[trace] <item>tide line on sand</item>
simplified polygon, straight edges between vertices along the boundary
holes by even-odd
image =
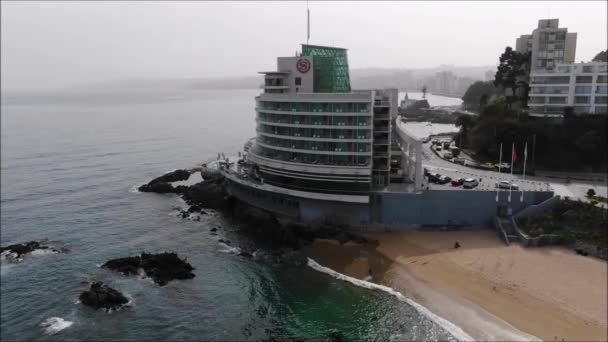
[[[319,264],[309,257],[308,260],[307,265],[315,270],[329,275],[337,279],[345,281],[357,286],[373,290],[379,290],[394,296],[398,299],[412,306],[421,314],[425,316],[443,328],[455,338],[460,341],[474,341],[474,339],[465,332],[462,329],[451,322],[435,314],[423,306],[409,298],[406,297],[401,293],[392,288],[347,276]]]

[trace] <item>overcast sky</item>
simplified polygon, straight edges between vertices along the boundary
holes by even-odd
[[[1,77],[3,90],[60,87],[82,82],[129,79],[238,77],[255,75],[257,71],[275,69],[276,57],[293,55],[306,38],[306,2],[133,2],[101,1],[45,2],[1,1]],[[551,17],[560,19],[560,26],[578,33],[576,61],[588,61],[598,52],[607,48],[607,5],[605,1],[585,2],[574,1],[460,2],[311,2],[311,44],[332,45],[349,49],[350,68],[375,67],[422,68],[449,64],[460,66],[494,65],[506,45],[514,46],[517,36],[533,31],[539,19]]]

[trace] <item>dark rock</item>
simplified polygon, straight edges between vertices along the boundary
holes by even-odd
[[[137,189],[141,192],[167,193],[176,193],[176,189],[170,184],[166,183],[149,183],[141,186]]]
[[[210,232],[217,232],[217,228],[215,227],[214,227],[210,229]]]
[[[456,249],[461,247],[458,241],[456,241],[454,245],[455,250]]]
[[[189,188],[189,186],[181,185],[177,185],[179,186],[174,187],[174,193],[181,194],[185,193]]]
[[[141,268],[141,260],[140,256],[136,256],[132,257],[128,257],[113,259],[109,261],[102,265],[102,267],[121,273],[125,275],[133,275],[138,273],[138,269]]]
[[[196,277],[191,271],[195,269],[185,260],[180,259],[176,253],[165,253],[153,254],[141,253],[141,263],[145,273],[149,276],[158,284],[162,286],[167,284],[167,282],[176,279],[190,279]]]
[[[154,179],[147,184],[163,183],[167,183],[179,181],[184,181],[189,179],[191,173],[187,170],[177,170],[170,172],[163,175]]]
[[[35,240],[23,243],[15,244],[4,247],[0,247],[0,254],[7,255],[7,258],[16,259],[20,259],[26,254],[30,253],[36,250],[50,250],[56,253],[66,252],[69,250],[63,247],[57,248],[48,245],[48,240],[44,239],[42,240]]]
[[[165,252],[166,253],[153,254],[143,253],[139,256],[114,259],[105,263],[102,267],[110,269],[127,275],[136,274],[138,269],[142,268],[147,276],[151,277],[158,285],[162,286],[166,285],[169,281],[176,279],[191,279],[195,276],[191,271],[195,269],[189,263],[184,260],[179,258],[177,254]]]
[[[191,207],[187,210],[191,213],[197,212],[201,212],[202,208],[201,206],[194,204],[196,205],[189,206]]]
[[[192,221],[197,221],[197,222],[201,220],[201,217],[199,216],[194,216],[193,218],[192,216]]]
[[[242,256],[248,258],[253,258],[253,254],[251,252],[245,251],[242,250],[239,254],[239,256]]]
[[[186,210],[182,210],[181,212],[180,210],[180,215],[182,218],[186,218],[190,216],[190,213]]]
[[[219,239],[218,242],[223,243],[227,245],[230,245],[231,241],[230,243],[230,240]]]
[[[185,192],[189,187],[181,185],[180,186],[174,187],[170,184],[171,182],[187,180],[190,176],[190,171],[184,170],[175,170],[177,171],[170,172],[154,179],[148,183],[141,186],[137,189],[141,192],[168,193],[181,193]]]
[[[195,204],[205,208],[217,209],[225,207],[227,194],[225,191],[223,184],[223,177],[212,180],[200,182],[189,187],[182,195],[185,201],[190,204]]]
[[[1,247],[0,249],[0,253],[7,252],[12,253],[16,253],[17,257],[21,257],[25,254],[30,253],[35,250],[40,248],[40,242],[36,241],[29,241],[31,242],[27,242],[18,244],[10,245],[5,247]]]
[[[82,292],[79,297],[80,301],[85,305],[97,308],[114,309],[121,307],[123,305],[128,303],[128,299],[120,292],[100,282],[94,282],[87,291]]]

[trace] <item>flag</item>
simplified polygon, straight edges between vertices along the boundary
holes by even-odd
[[[513,150],[512,155],[512,161],[516,161],[517,159],[517,154],[515,150]]]

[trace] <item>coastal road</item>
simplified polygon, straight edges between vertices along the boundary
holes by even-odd
[[[500,180],[506,180],[513,179],[524,191],[537,190],[546,190],[548,185],[554,190],[555,194],[563,197],[578,198],[585,199],[586,192],[590,188],[594,189],[597,195],[608,197],[608,188],[605,182],[595,181],[572,181],[569,183],[562,179],[526,175],[524,180],[524,175],[511,175],[508,173],[500,173],[493,171],[476,169],[447,161],[437,156],[431,149],[431,142],[423,144],[422,152],[423,156],[423,166],[433,171],[453,178],[469,178],[483,179],[478,190],[495,190],[495,183]],[[452,188],[449,184],[444,185],[430,184],[431,188]]]

